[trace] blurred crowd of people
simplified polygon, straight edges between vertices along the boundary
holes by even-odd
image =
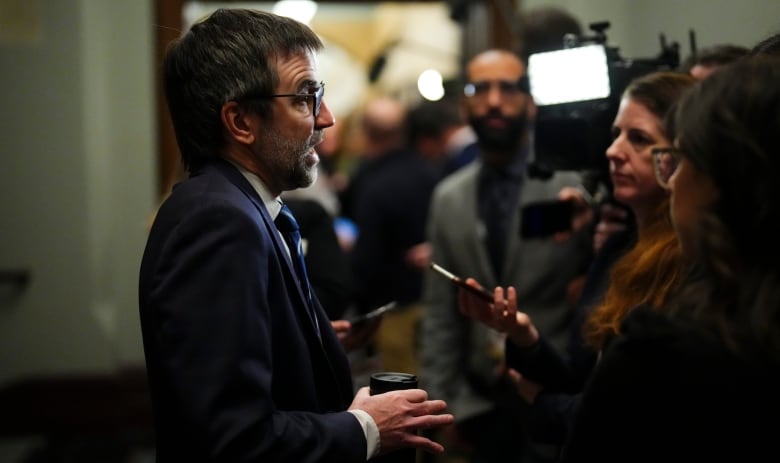
[[[369,351],[380,358],[372,367],[418,374],[428,393],[446,400],[457,421],[438,435],[447,445],[442,462],[557,461],[568,439],[582,393],[607,346],[622,333],[622,325],[636,306],[663,309],[674,302],[689,280],[688,267],[670,212],[670,186],[658,183],[655,163],[664,155],[659,149],[673,147],[677,138],[672,113],[678,102],[694,85],[726,66],[756,53],[748,47],[720,43],[691,54],[675,69],[661,70],[634,79],[626,89],[613,126],[614,141],[605,154],[610,166],[609,200],[593,205],[567,187],[582,188],[582,177],[536,179],[526,173],[533,150],[530,138],[534,110],[521,83],[529,54],[561,48],[551,36],[583,33],[577,19],[557,8],[540,8],[524,17],[527,35],[517,53],[493,49],[472,58],[465,71],[466,95],[437,102],[424,101],[410,105],[383,94],[367,101],[356,126],[363,149],[336,171],[332,148],[325,150],[325,178],[333,189],[327,195],[313,194],[312,199],[339,198],[334,221],[349,221],[351,237],[340,238],[352,284],[351,296],[333,314],[364,313],[394,300],[399,308],[376,321],[367,337]],[[568,236],[530,241],[508,230],[520,230],[518,213],[526,203],[557,198],[578,201],[586,213]],[[492,310],[513,302],[509,317],[497,321],[485,305],[474,300],[459,301],[454,286],[427,271],[432,261],[484,288],[504,287]],[[345,146],[342,129],[334,136]],[[493,225],[493,217],[503,217],[503,224]],[[503,460],[509,451],[516,457]]]
[[[558,47],[549,37],[583,33],[577,19],[556,8],[541,8],[522,17],[525,34],[517,50],[485,50],[470,58],[465,66],[463,93],[435,101],[402,101],[391,95],[371,95],[357,113],[334,121],[317,147],[320,160],[317,179],[310,187],[281,191],[281,198],[298,220],[310,285],[347,350],[376,358],[375,370],[415,374],[431,399],[445,401],[454,421],[420,430],[420,434],[443,444],[443,454],[420,455],[417,460],[446,463],[702,460],[727,456],[742,459],[774,454],[771,420],[780,409],[777,393],[780,365],[780,270],[774,250],[780,219],[780,155],[777,132],[780,127],[780,40],[774,35],[752,48],[722,43],[692,54],[675,69],[660,69],[635,78],[624,88],[612,127],[613,141],[604,153],[609,169],[608,197],[596,203],[584,187],[583,172],[557,172],[540,177],[529,168],[534,161],[533,132],[536,109],[528,87],[527,56]],[[570,227],[542,236],[521,233],[528,205],[558,201],[571,202]],[[493,296],[487,301],[429,270],[433,262]],[[395,308],[365,324],[342,323],[390,303]]]

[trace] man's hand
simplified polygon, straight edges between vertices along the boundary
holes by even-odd
[[[441,413],[447,408],[446,402],[439,400],[428,400],[427,392],[421,389],[414,389],[391,391],[371,396],[368,387],[362,387],[356,395],[349,409],[357,409],[365,411],[373,418],[379,430],[380,436],[380,455],[403,448],[414,448],[439,455],[444,449],[442,445],[426,437],[418,430],[434,429],[454,423],[454,415]]]

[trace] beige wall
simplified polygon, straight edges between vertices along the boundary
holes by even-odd
[[[6,21],[25,21],[36,29],[29,38],[0,38],[0,107],[2,111],[0,138],[0,269],[27,269],[33,277],[25,291],[17,295],[7,286],[0,287],[0,384],[19,377],[63,373],[105,371],[126,363],[142,362],[136,295],[137,268],[145,236],[146,218],[154,206],[154,111],[152,89],[152,33],[151,0],[115,1],[93,0],[38,0],[26,3],[34,7],[33,16],[20,19],[4,0],[0,12]]]

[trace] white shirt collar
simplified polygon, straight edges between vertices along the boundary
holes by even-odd
[[[255,174],[247,170],[241,166],[229,160],[241,173],[248,181],[258,194],[273,220],[275,220],[281,210],[282,204],[281,198],[279,196],[275,197],[271,194],[262,180]]]

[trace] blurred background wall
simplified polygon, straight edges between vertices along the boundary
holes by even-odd
[[[148,223],[165,189],[176,154],[163,139],[165,127],[156,90],[161,31],[176,35],[177,30],[159,22],[159,12],[196,2],[156,0],[0,0],[0,284],[0,389],[29,379],[79,375],[110,375],[128,368],[143,368],[143,356],[137,312],[137,275]],[[417,11],[409,2],[352,2],[342,5],[324,1],[310,24],[335,48],[322,72],[329,73],[327,101],[346,117],[366,95],[379,90],[410,94],[420,66],[438,67],[446,76],[457,74],[464,50],[476,50],[505,40],[512,27],[509,14],[513,9],[555,4],[566,8],[587,22],[610,20],[609,39],[628,57],[653,56],[659,52],[658,33],[680,43],[683,56],[688,55],[688,30],[695,30],[699,47],[725,42],[749,46],[780,28],[780,3],[776,0],[539,0],[476,2],[456,1],[422,3]],[[379,80],[370,83],[367,75],[377,55],[387,50],[391,53]],[[3,409],[0,395],[0,427],[14,429]],[[470,22],[451,16],[468,10]]]

